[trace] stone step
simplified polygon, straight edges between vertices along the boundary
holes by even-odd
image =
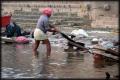
[[[14,14],[18,14],[19,16],[19,14],[26,15],[41,15],[41,13],[39,12],[31,12],[19,11],[14,11]]]
[[[22,18],[24,19],[20,18],[22,19],[18,18],[15,18],[14,21],[24,23],[28,22],[31,23],[37,23],[37,19],[31,19],[33,20],[29,19],[26,19]]]
[[[16,18],[22,18],[33,19],[37,19],[41,16],[39,15],[16,15],[16,14],[11,17]]]

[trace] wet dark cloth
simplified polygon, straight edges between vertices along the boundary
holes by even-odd
[[[24,31],[22,34],[22,36],[29,35],[30,35],[30,32],[28,31]]]
[[[12,26],[11,24],[7,25],[6,30],[5,32],[7,36],[7,37],[17,37],[23,35],[21,34],[21,28],[17,25],[14,22]],[[14,25],[14,26],[13,25]]]

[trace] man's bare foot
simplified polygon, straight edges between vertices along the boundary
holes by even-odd
[[[37,51],[32,54],[36,57],[38,57],[39,52]]]
[[[48,59],[51,57],[49,56],[45,57]]]

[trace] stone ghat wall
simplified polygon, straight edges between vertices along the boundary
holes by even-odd
[[[55,13],[51,16],[50,21],[51,23],[57,25],[61,30],[63,26],[64,27],[79,27],[80,28],[86,26],[84,25],[89,26],[91,25],[91,21],[87,18],[82,17],[78,17],[77,14],[73,13],[63,12],[61,13]],[[37,21],[41,14],[42,13],[40,13],[37,11],[26,12],[24,11],[14,11],[14,16],[13,14],[12,19],[18,23],[18,24],[24,28],[27,27],[31,28],[36,27],[36,25]]]
[[[37,20],[41,14],[39,10],[40,10],[45,7],[52,7],[54,11],[53,15],[51,17],[50,22],[57,25],[60,29],[63,29],[63,27],[67,27],[82,28],[105,28],[118,29],[118,5],[117,1],[99,2],[74,1],[54,1],[42,2],[44,1],[36,2],[29,1],[25,2],[7,2],[7,1],[2,3],[2,13],[3,15],[7,13],[5,12],[11,12],[13,16],[12,15],[12,19],[16,21],[21,27],[26,28],[34,28],[36,26]]]

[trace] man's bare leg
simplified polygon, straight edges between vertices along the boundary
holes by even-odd
[[[47,48],[47,58],[50,57],[51,53],[51,47],[50,43],[48,39],[44,40],[43,39],[43,44],[46,44]]]
[[[34,54],[33,52],[34,55],[38,55],[38,54],[37,50],[39,46],[40,40],[35,40],[35,42],[33,46],[33,50]]]

